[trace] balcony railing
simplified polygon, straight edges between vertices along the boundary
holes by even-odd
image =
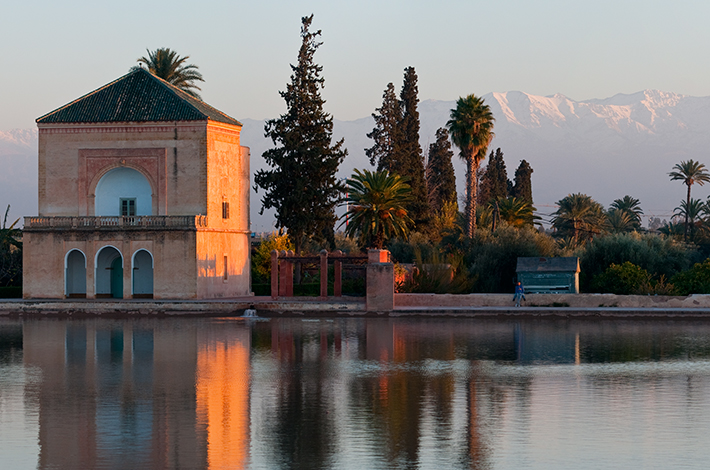
[[[25,217],[24,229],[31,229],[117,229],[193,229],[207,226],[206,216],[202,215],[192,216],[87,216]]]

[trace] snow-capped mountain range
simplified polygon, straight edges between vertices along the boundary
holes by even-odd
[[[483,97],[496,118],[495,137],[489,149],[501,148],[504,154],[510,180],[521,159],[527,159],[534,171],[532,178],[535,204],[542,215],[554,211],[554,203],[570,193],[579,192],[588,194],[606,206],[627,194],[639,199],[646,215],[668,219],[686,193],[682,183],[669,181],[668,173],[680,160],[695,159],[710,166],[710,97],[694,97],[653,90],[646,90],[632,94],[618,94],[610,98],[576,101],[559,94],[545,97],[518,92],[490,93]],[[36,130],[19,129],[0,133],[0,205],[11,204],[14,217],[36,213],[37,199]],[[344,138],[349,154],[339,171],[340,177],[350,176],[354,168],[370,168],[363,150],[373,144],[365,135],[373,129],[373,118],[366,117],[352,121],[334,121],[334,138]],[[444,126],[456,102],[427,100],[420,103],[420,142],[425,153],[438,128]],[[264,121],[243,119],[242,144],[251,147],[251,173],[265,167],[261,154],[272,145],[263,135]],[[257,231],[271,230],[273,218],[269,214],[259,215],[260,195],[252,193],[252,230]],[[461,159],[454,158],[460,197],[463,193],[465,172]],[[710,189],[694,186],[693,197],[706,199]]]

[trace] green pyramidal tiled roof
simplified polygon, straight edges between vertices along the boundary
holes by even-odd
[[[99,123],[124,122],[195,121],[209,120],[240,126],[240,122],[188,94],[141,68],[137,68],[116,80],[37,119],[37,123]]]

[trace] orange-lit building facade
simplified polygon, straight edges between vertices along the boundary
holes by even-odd
[[[240,145],[241,123],[140,68],[38,119],[39,141],[39,216],[25,217],[24,242],[24,298],[100,297],[174,299],[233,297],[250,293],[249,263],[249,149]]]

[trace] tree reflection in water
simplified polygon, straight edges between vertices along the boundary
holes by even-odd
[[[7,319],[0,320],[0,399],[12,404],[18,400],[6,394],[24,380],[23,413],[37,416],[34,442],[0,444],[0,456],[37,451],[37,468],[204,468],[208,469],[255,468],[585,468],[603,467],[605,463],[636,465],[690,466],[709,459],[710,455],[710,322],[701,321],[397,319],[184,319],[107,320]],[[0,422],[5,432],[23,436],[28,423],[0,406]],[[24,370],[23,376],[11,377],[13,370]]]

